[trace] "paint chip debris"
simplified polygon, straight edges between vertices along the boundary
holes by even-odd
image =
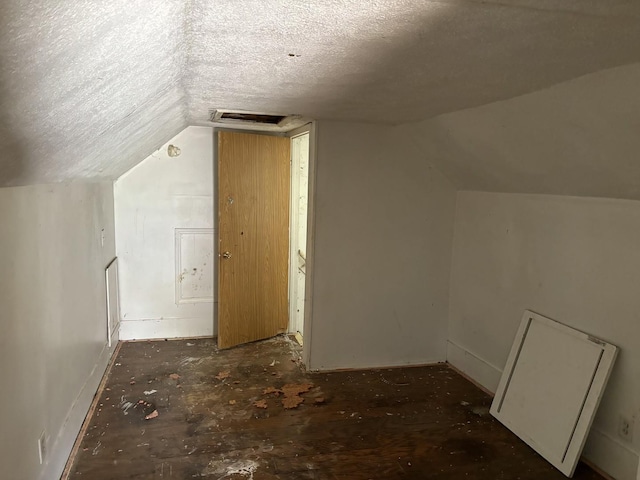
[[[254,402],[254,406],[258,408],[265,409],[268,407],[267,402],[267,401],[263,399],[264,400],[258,400]]]
[[[304,400],[300,395],[309,391],[314,385],[310,383],[305,383],[303,384],[286,384],[280,389],[271,386],[264,389],[263,391],[263,395],[275,394],[276,396],[283,395],[282,404],[285,409],[294,409],[304,402]],[[317,403],[324,403],[324,398],[322,401]]]
[[[314,385],[310,383],[303,384],[288,384],[283,386],[281,390],[285,396],[293,396],[301,394],[309,391]]]
[[[173,373],[169,375],[169,379],[170,378],[174,380],[177,380],[181,378],[180,375],[176,374],[177,373]]]
[[[149,414],[145,416],[145,420],[149,420],[155,418],[159,416],[159,412],[156,410],[155,410]]]
[[[150,402],[143,400],[139,400],[135,408],[142,407],[145,420],[149,420],[158,417],[159,413],[154,404]]]
[[[157,393],[157,390],[154,389],[152,390],[142,392],[147,396]]]
[[[304,402],[304,399],[301,397],[296,395],[294,396],[285,396],[282,400],[282,404],[285,409],[292,409],[297,408],[300,404]]]
[[[220,371],[215,377],[216,379],[221,380],[228,378],[230,375],[230,371]]]

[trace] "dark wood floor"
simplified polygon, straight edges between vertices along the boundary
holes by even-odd
[[[123,343],[69,474],[69,479],[176,479],[209,478],[217,480],[254,479],[514,479],[549,480],[566,478],[489,415],[491,398],[445,365],[426,367],[308,374],[299,366],[297,345],[285,336],[221,352],[210,339]],[[296,390],[311,389],[300,395],[305,401],[296,408],[284,409],[282,394],[263,394],[266,388],[280,389],[287,384],[304,385]],[[602,479],[581,463],[575,475],[576,479]],[[155,406],[159,416],[145,421]]]

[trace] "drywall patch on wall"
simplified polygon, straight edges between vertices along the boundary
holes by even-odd
[[[605,471],[623,480],[634,480],[635,471],[627,451],[637,458],[640,451],[640,433],[636,421],[632,441],[624,441],[618,434],[620,414],[630,417],[637,414],[640,403],[640,298],[636,292],[640,281],[640,203],[636,201],[537,195],[458,192],[452,271],[449,334],[449,341],[463,346],[487,363],[503,368],[515,336],[522,311],[530,309],[552,318],[561,318],[567,325],[618,346],[620,352],[595,419],[592,432],[587,443],[585,455]],[[622,463],[615,463],[618,458],[628,458]],[[619,449],[618,455],[607,453]]]
[[[213,256],[214,219],[213,212],[213,133],[210,127],[188,127],[114,183],[117,248],[119,260],[122,320],[120,334],[122,339],[161,338],[191,336],[210,336],[214,334],[215,276],[217,261]],[[168,145],[180,148],[180,157],[169,157]],[[176,240],[176,229],[186,235],[177,245]],[[176,272],[176,263],[180,264],[180,272]]]
[[[214,229],[190,229],[176,228],[175,233],[175,248],[176,268],[175,274],[176,292],[176,304],[198,303],[203,302],[210,303],[214,302],[214,272],[213,268],[214,262],[213,253]]]

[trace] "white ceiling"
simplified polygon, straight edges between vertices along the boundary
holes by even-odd
[[[350,120],[396,124],[424,119],[525,94],[586,74],[640,61],[640,5],[634,0],[518,0],[492,1],[450,0],[427,1],[405,0],[112,0],[106,2],[86,0],[47,1],[3,0],[0,4],[0,146],[0,185],[13,185],[59,181],[79,178],[118,177],[189,124],[205,124],[213,107],[303,115],[310,118]]]

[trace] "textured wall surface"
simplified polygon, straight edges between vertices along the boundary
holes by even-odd
[[[547,1],[511,0],[506,2],[383,0],[365,2],[353,0],[215,0],[138,0],[41,2],[25,0],[4,0],[0,7],[0,185],[15,185],[97,177],[117,178],[189,124],[205,123],[213,107],[299,114],[312,118],[395,123],[414,121],[527,93],[595,71],[640,61],[640,4],[619,0]]]

